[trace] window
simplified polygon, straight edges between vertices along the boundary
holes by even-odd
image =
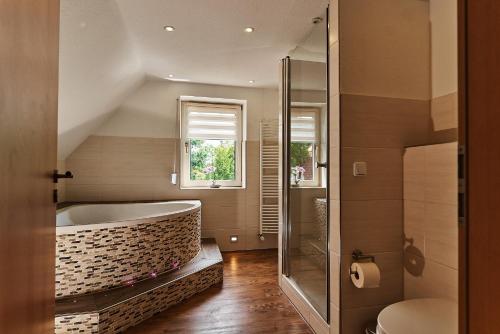
[[[227,104],[197,101],[181,101],[181,148],[182,152],[181,169],[181,187],[244,187],[244,158],[244,133],[243,129],[244,119],[243,104]]]
[[[297,186],[320,186],[320,174],[317,167],[318,157],[318,145],[320,136],[319,125],[319,110],[314,108],[306,108],[294,107],[291,111],[291,142],[290,146],[291,180],[291,184]]]

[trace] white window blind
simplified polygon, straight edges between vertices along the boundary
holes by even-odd
[[[318,137],[316,129],[317,123],[317,112],[313,110],[292,109],[291,116],[291,142],[316,142]]]
[[[215,185],[226,187],[245,187],[245,109],[246,103],[239,104],[196,101],[182,101],[180,105],[181,165],[181,187],[211,187]],[[223,159],[220,154],[226,154]],[[226,162],[233,166],[229,168]]]
[[[194,139],[220,139],[240,141],[242,136],[241,125],[241,106],[231,105],[214,105],[206,104],[202,106],[195,104],[186,104],[184,114],[184,124],[185,138]]]

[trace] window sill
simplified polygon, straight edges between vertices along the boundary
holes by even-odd
[[[289,189],[326,189],[326,187],[320,186],[297,186],[293,185],[289,187],[291,188]]]
[[[192,187],[180,186],[180,190],[244,190],[247,188],[244,186],[233,186],[235,187],[227,186],[222,186],[218,188],[212,188],[208,186],[204,187],[198,186]]]

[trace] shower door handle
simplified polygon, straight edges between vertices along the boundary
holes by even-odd
[[[328,163],[326,162],[316,162],[316,168],[328,168]]]

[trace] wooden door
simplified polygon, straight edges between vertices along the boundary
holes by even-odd
[[[462,306],[466,305],[467,322],[463,324],[469,334],[493,334],[500,333],[500,36],[500,0],[461,0],[466,20],[463,31],[462,41],[464,46],[461,61],[463,72],[462,88],[465,93],[464,102],[465,109],[462,115],[466,148],[467,164],[467,249],[462,262],[465,266],[462,282],[466,282],[466,294],[461,300]]]
[[[55,207],[52,200],[53,183],[50,176],[56,165],[57,135],[58,55],[59,25],[59,0],[0,0],[0,333],[10,334],[25,333],[53,333],[54,314],[55,244]]]

